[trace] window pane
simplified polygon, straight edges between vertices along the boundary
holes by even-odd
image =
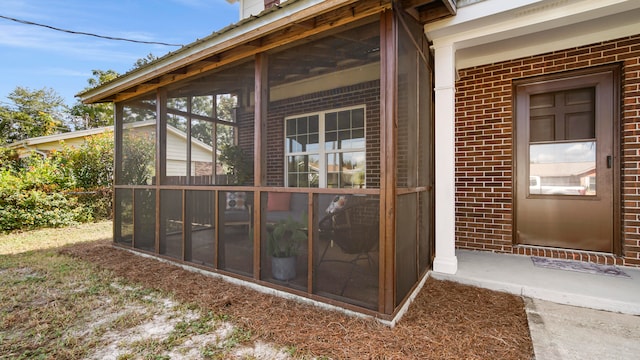
[[[345,152],[343,153],[335,153],[327,155],[327,187],[332,188],[365,188],[365,156],[364,152]]]
[[[295,135],[297,132],[296,123],[296,119],[287,119],[286,122],[286,134],[287,136],[291,135]]]
[[[338,144],[337,139],[338,141],[338,135],[337,131],[333,131],[329,132],[325,132],[325,149],[328,150],[337,150],[339,145]]]
[[[360,128],[364,129],[365,124],[364,115],[364,109],[354,109],[356,110],[352,110],[352,128],[356,129]]]
[[[287,160],[289,187],[319,187],[319,155],[299,155],[297,156],[289,156]]]
[[[590,187],[590,178],[596,175],[596,144],[595,141],[577,142],[546,144],[530,144],[529,194],[562,195],[595,195],[595,188]]]
[[[151,185],[155,180],[156,125],[155,111],[151,110],[156,108],[155,100],[143,100],[138,102],[134,102],[127,104],[123,107],[123,120],[122,153],[117,156],[121,164],[121,170],[118,175],[117,183],[125,185]]]
[[[325,116],[325,131],[330,132],[328,131],[333,131],[337,130],[337,113],[327,113]]]
[[[352,137],[350,141],[351,147],[351,148],[358,149],[364,149],[366,145],[365,134],[365,133],[364,129],[355,129],[357,130],[353,130],[351,135]]]
[[[213,117],[213,95],[207,95],[205,96],[194,96],[192,99],[192,113],[195,114],[208,117]]]
[[[350,129],[351,127],[351,112],[349,111],[342,111],[338,113],[338,129]]]
[[[176,115],[168,115],[166,129],[166,173],[165,184],[186,184],[187,170],[187,143],[186,139],[187,123],[187,117]]]
[[[308,131],[308,118],[306,117],[302,117],[304,118],[298,118],[297,121],[297,133],[300,134],[306,134]]]
[[[217,94],[216,97],[216,112],[218,120],[232,122],[236,122],[236,111],[238,100],[237,96],[232,94]]]
[[[214,164],[213,143],[213,123],[208,121],[200,120],[192,120],[191,125],[191,174],[192,178],[191,185],[205,185],[214,184],[215,168]]]

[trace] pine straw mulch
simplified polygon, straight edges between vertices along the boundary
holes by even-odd
[[[336,359],[533,359],[533,350],[523,300],[516,296],[430,278],[405,315],[393,329],[374,320],[360,318],[265,294],[169,264],[140,256],[112,247],[110,242],[100,241],[74,245],[64,248],[61,252],[91,262],[132,282],[171,293],[180,301],[195,304],[206,311],[228,315],[234,324],[250,331],[254,339],[297,348],[297,355],[325,356]]]

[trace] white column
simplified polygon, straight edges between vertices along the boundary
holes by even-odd
[[[434,46],[435,62],[435,227],[435,257],[433,267],[433,271],[450,274],[456,274],[458,265],[457,258],[455,254],[455,147],[454,130],[455,108],[455,44],[438,44]]]

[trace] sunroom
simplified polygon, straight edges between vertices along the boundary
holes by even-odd
[[[386,319],[397,314],[429,270],[433,259],[434,157],[432,60],[420,21],[392,1],[291,1],[183,48],[81,96],[86,103],[114,101],[116,112],[116,180],[114,200],[114,244],[267,288]],[[155,124],[142,131],[141,122]]]

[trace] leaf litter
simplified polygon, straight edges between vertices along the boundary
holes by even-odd
[[[157,314],[135,331],[150,334],[155,331],[158,339],[151,337],[141,340],[128,333],[137,328],[115,332],[112,336],[120,347],[128,350],[131,357],[121,354],[118,359],[139,358],[149,353],[162,354],[171,359],[194,359],[199,358],[222,359],[278,359],[299,358],[342,359],[533,359],[533,350],[522,298],[512,295],[430,278],[400,322],[392,329],[372,319],[357,317],[266,294],[196,272],[190,272],[178,266],[151,258],[139,256],[112,246],[109,240],[74,244],[66,247],[60,253],[84,260],[110,272],[132,285],[169,294],[172,300],[160,306]],[[167,339],[175,338],[176,324],[191,321],[183,312],[174,313],[183,305],[200,314],[216,314],[203,334],[194,331],[167,345]],[[147,350],[131,353],[131,344]],[[139,339],[131,343],[125,345],[125,339]]]

